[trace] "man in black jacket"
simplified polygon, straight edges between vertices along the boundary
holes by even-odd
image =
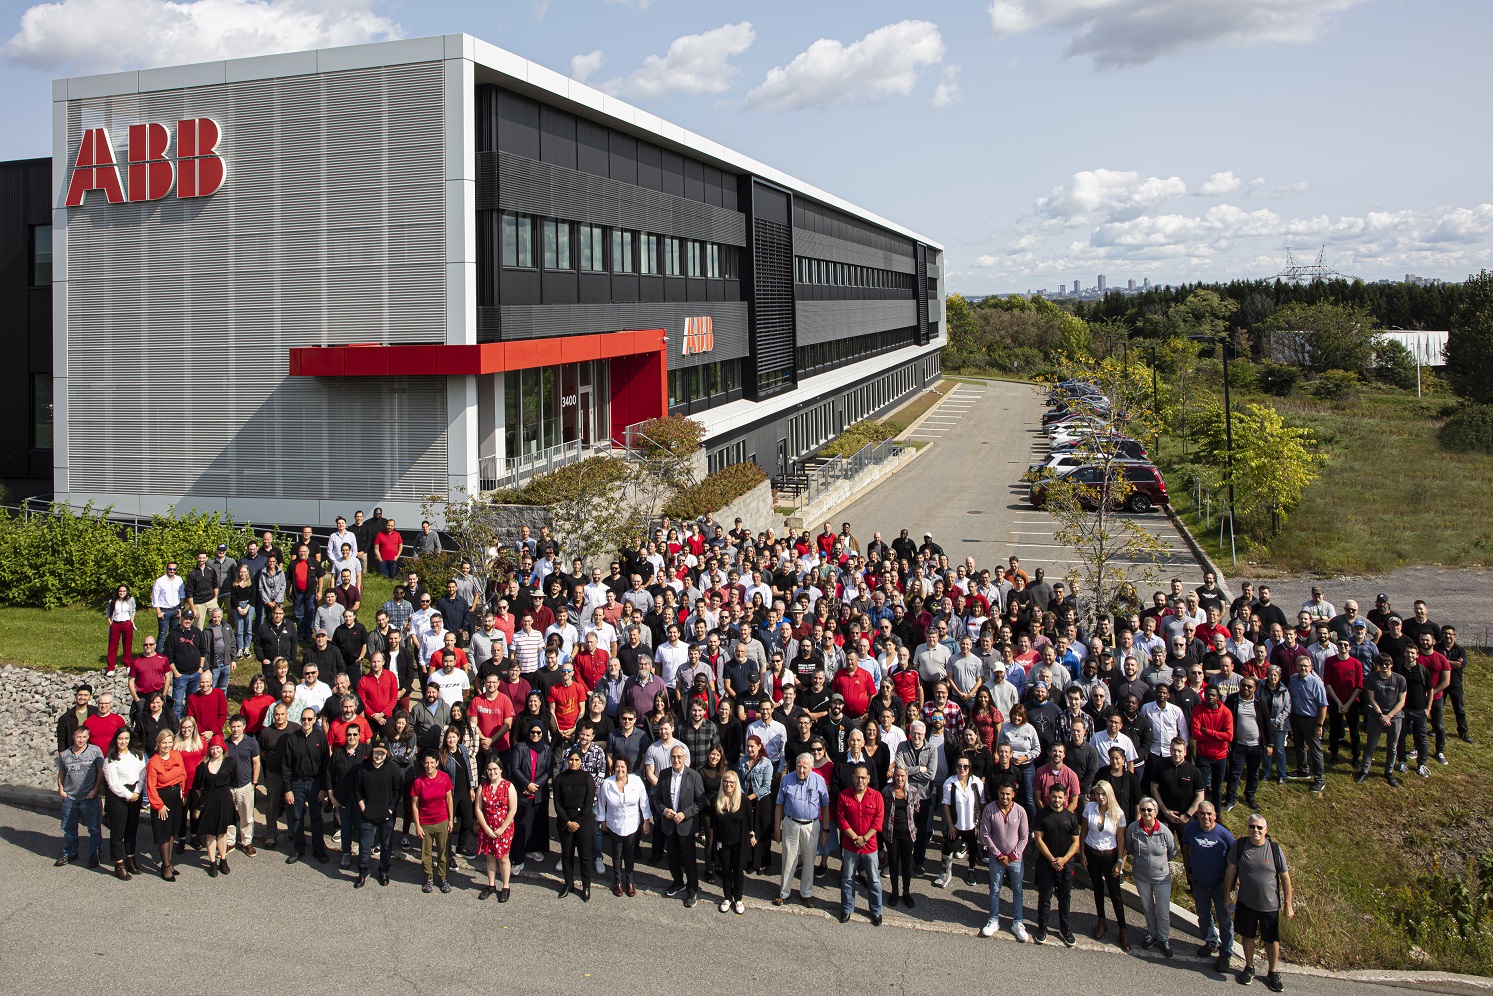
[[[660,819],[671,878],[671,883],[665,894],[671,897],[684,890],[684,906],[691,908],[696,905],[698,894],[698,871],[695,848],[695,835],[700,811],[705,803],[706,794],[702,777],[687,764],[688,750],[683,744],[678,744],[670,752],[671,767],[659,775],[655,792],[654,811],[661,814]]]
[[[369,876],[372,850],[379,850],[379,868],[377,879],[381,886],[388,886],[393,850],[391,843],[396,813],[402,809],[403,777],[399,768],[388,760],[387,746],[381,739],[375,738],[369,756],[356,770],[352,779],[351,802],[356,806],[359,831],[359,875],[353,886],[361,889]]]
[[[280,743],[282,772],[285,785],[285,802],[290,808],[290,838],[293,848],[285,863],[292,864],[302,859],[306,851],[305,828],[308,812],[312,838],[313,852],[317,860],[324,863],[329,860],[324,840],[324,828],[321,804],[327,797],[327,769],[329,753],[326,737],[317,721],[316,711],[308,707],[301,712],[299,729],[282,737]]]
[[[355,677],[360,677],[362,672],[361,666],[367,651],[366,647],[368,632],[366,626],[358,622],[354,610],[344,610],[342,623],[332,635],[332,643],[339,652],[343,660],[343,671]]]
[[[316,630],[313,643],[305,652],[305,665],[316,664],[323,675],[333,676],[348,671],[342,652],[330,644],[329,635],[325,629]]]
[[[351,868],[354,839],[359,837],[360,829],[359,812],[355,800],[356,775],[370,755],[369,745],[362,743],[361,729],[356,723],[346,726],[346,742],[342,747],[332,752],[328,765],[329,788],[335,801],[341,834],[340,840],[342,853],[340,869]]]
[[[459,594],[457,581],[452,580],[447,582],[445,595],[436,601],[435,608],[440,614],[448,630],[458,634],[458,641],[468,638],[471,631],[471,605]]]
[[[268,618],[258,624],[254,640],[255,655],[261,662],[262,671],[267,679],[274,676],[274,660],[278,657],[283,657],[293,665],[296,661],[297,649],[296,627],[286,617],[283,605],[277,604],[272,607]]]

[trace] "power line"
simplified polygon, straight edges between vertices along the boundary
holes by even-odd
[[[1287,244],[1285,266],[1274,278],[1279,281],[1296,284],[1311,283],[1327,280],[1338,279],[1349,280],[1354,279],[1327,267],[1325,257],[1325,244],[1320,250],[1313,264],[1303,264],[1296,262],[1291,249]]]

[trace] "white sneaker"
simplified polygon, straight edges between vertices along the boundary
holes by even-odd
[[[563,872],[563,858],[556,861],[555,867],[555,871],[559,872]]]
[[[1016,941],[1020,943],[1027,943],[1029,939],[1027,932],[1022,922],[1018,921],[1012,926],[1012,933]]]
[[[731,909],[731,901],[728,899],[723,899],[718,906],[719,912],[726,913]]]
[[[981,937],[988,938],[993,937],[998,931],[998,918],[990,918],[979,932]]]
[[[933,883],[934,887],[941,889],[945,888],[950,880],[951,874],[947,871],[945,871],[936,878]]]
[[[1430,773],[1428,767],[1422,764],[1417,770],[1417,774],[1422,778],[1429,778]]]
[[[523,874],[525,866],[524,863],[519,863],[511,865],[511,874]]]
[[[331,839],[333,843],[340,843],[341,839],[341,830],[336,830],[333,835]]]
[[[599,876],[604,875],[605,867],[603,858],[597,857],[594,862],[595,868],[595,874]]]
[[[734,914],[738,915],[744,915],[746,908],[743,901],[738,900],[733,903]]]

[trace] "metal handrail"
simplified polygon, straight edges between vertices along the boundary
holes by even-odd
[[[807,486],[793,496],[793,508],[798,509],[811,505],[832,488],[845,481],[852,480],[869,469],[899,454],[907,446],[890,438],[876,443],[869,443],[850,457],[836,457],[806,471]]]
[[[555,445],[533,453],[505,459],[500,462],[496,454],[479,457],[479,488],[484,492],[509,489],[518,486],[534,477],[551,472],[594,455],[609,455],[612,451],[611,440],[589,443],[576,440]]]

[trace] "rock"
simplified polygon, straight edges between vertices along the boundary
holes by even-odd
[[[101,671],[86,673],[35,670],[27,668],[0,666],[0,783],[48,787],[54,783],[53,759],[55,748],[55,728],[57,717],[72,703],[75,685],[85,681],[92,686],[95,696],[106,690],[113,693],[117,710],[127,716],[129,695],[125,671],[121,669],[111,678],[105,678]]]

